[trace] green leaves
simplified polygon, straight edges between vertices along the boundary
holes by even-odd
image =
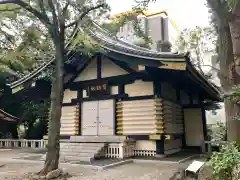
[[[231,177],[232,170],[236,164],[237,165],[240,161],[240,154],[239,147],[235,144],[237,143],[232,143],[222,146],[220,152],[214,152],[208,164],[213,170],[216,180],[229,180],[233,179]]]
[[[235,10],[235,8],[240,2],[240,0],[227,0],[228,6],[230,13],[234,8]]]

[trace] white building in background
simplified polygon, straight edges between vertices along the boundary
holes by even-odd
[[[153,44],[151,45],[151,49],[156,50],[158,50],[157,42],[162,41],[166,41],[170,42],[173,46],[171,51],[176,51],[176,49],[174,46],[175,43],[177,38],[180,33],[180,31],[175,22],[171,19],[166,11],[162,11],[155,13],[149,13],[145,11],[141,14],[137,14],[137,18],[139,19],[141,26],[142,31],[152,40]],[[136,44],[141,43],[142,39],[141,39],[134,34],[134,30],[133,23],[131,22],[127,22],[124,26],[120,28],[120,30],[117,34],[118,38],[119,38],[128,42]],[[111,19],[113,19],[120,16],[124,14],[133,14],[134,12],[132,11],[128,11],[123,13],[117,14],[111,17]]]

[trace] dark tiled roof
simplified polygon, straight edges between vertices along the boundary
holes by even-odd
[[[165,61],[163,60],[167,58],[168,62],[170,57],[173,61],[183,61],[183,58],[185,58],[185,54],[176,54],[168,52],[160,52],[151,50],[141,47],[128,43],[113,36],[105,30],[104,30],[99,26],[95,23],[94,23],[92,27],[87,29],[86,30],[91,38],[99,43],[100,46],[107,50],[113,51],[132,56],[148,59],[160,60]]]
[[[13,121],[15,121],[20,120],[18,118],[10,114],[9,114],[1,109],[0,110],[0,120]]]

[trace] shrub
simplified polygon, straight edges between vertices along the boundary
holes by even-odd
[[[239,147],[235,144],[237,143],[231,143],[221,147],[220,152],[214,152],[209,161],[208,164],[213,170],[214,175],[216,179],[217,180],[230,180],[232,179],[231,174],[234,167],[235,166],[240,162],[240,154]]]

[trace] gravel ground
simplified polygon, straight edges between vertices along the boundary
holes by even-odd
[[[168,180],[177,170],[181,166],[186,168],[188,163],[188,162],[180,165],[173,163],[156,163],[142,162],[140,163],[133,163],[119,166],[105,170],[100,171],[92,168],[86,167],[79,165],[61,164],[60,167],[65,171],[71,174],[73,177],[68,180]],[[14,151],[0,151],[0,164],[6,164],[2,167],[0,166],[0,180],[28,180],[25,174],[37,172],[43,167],[43,162],[37,161],[17,160],[12,158],[18,157],[21,152],[13,150]]]
[[[173,174],[177,170],[177,166],[172,164],[170,165],[164,164],[142,163],[132,163],[128,164],[109,169],[100,171],[87,168],[77,165],[62,165],[62,168],[73,176],[70,180],[168,180]],[[37,163],[39,164],[31,163],[16,163],[12,162],[10,163],[6,163],[5,167],[0,168],[0,180],[27,180],[26,174],[30,172],[38,172],[41,168],[43,164]]]

